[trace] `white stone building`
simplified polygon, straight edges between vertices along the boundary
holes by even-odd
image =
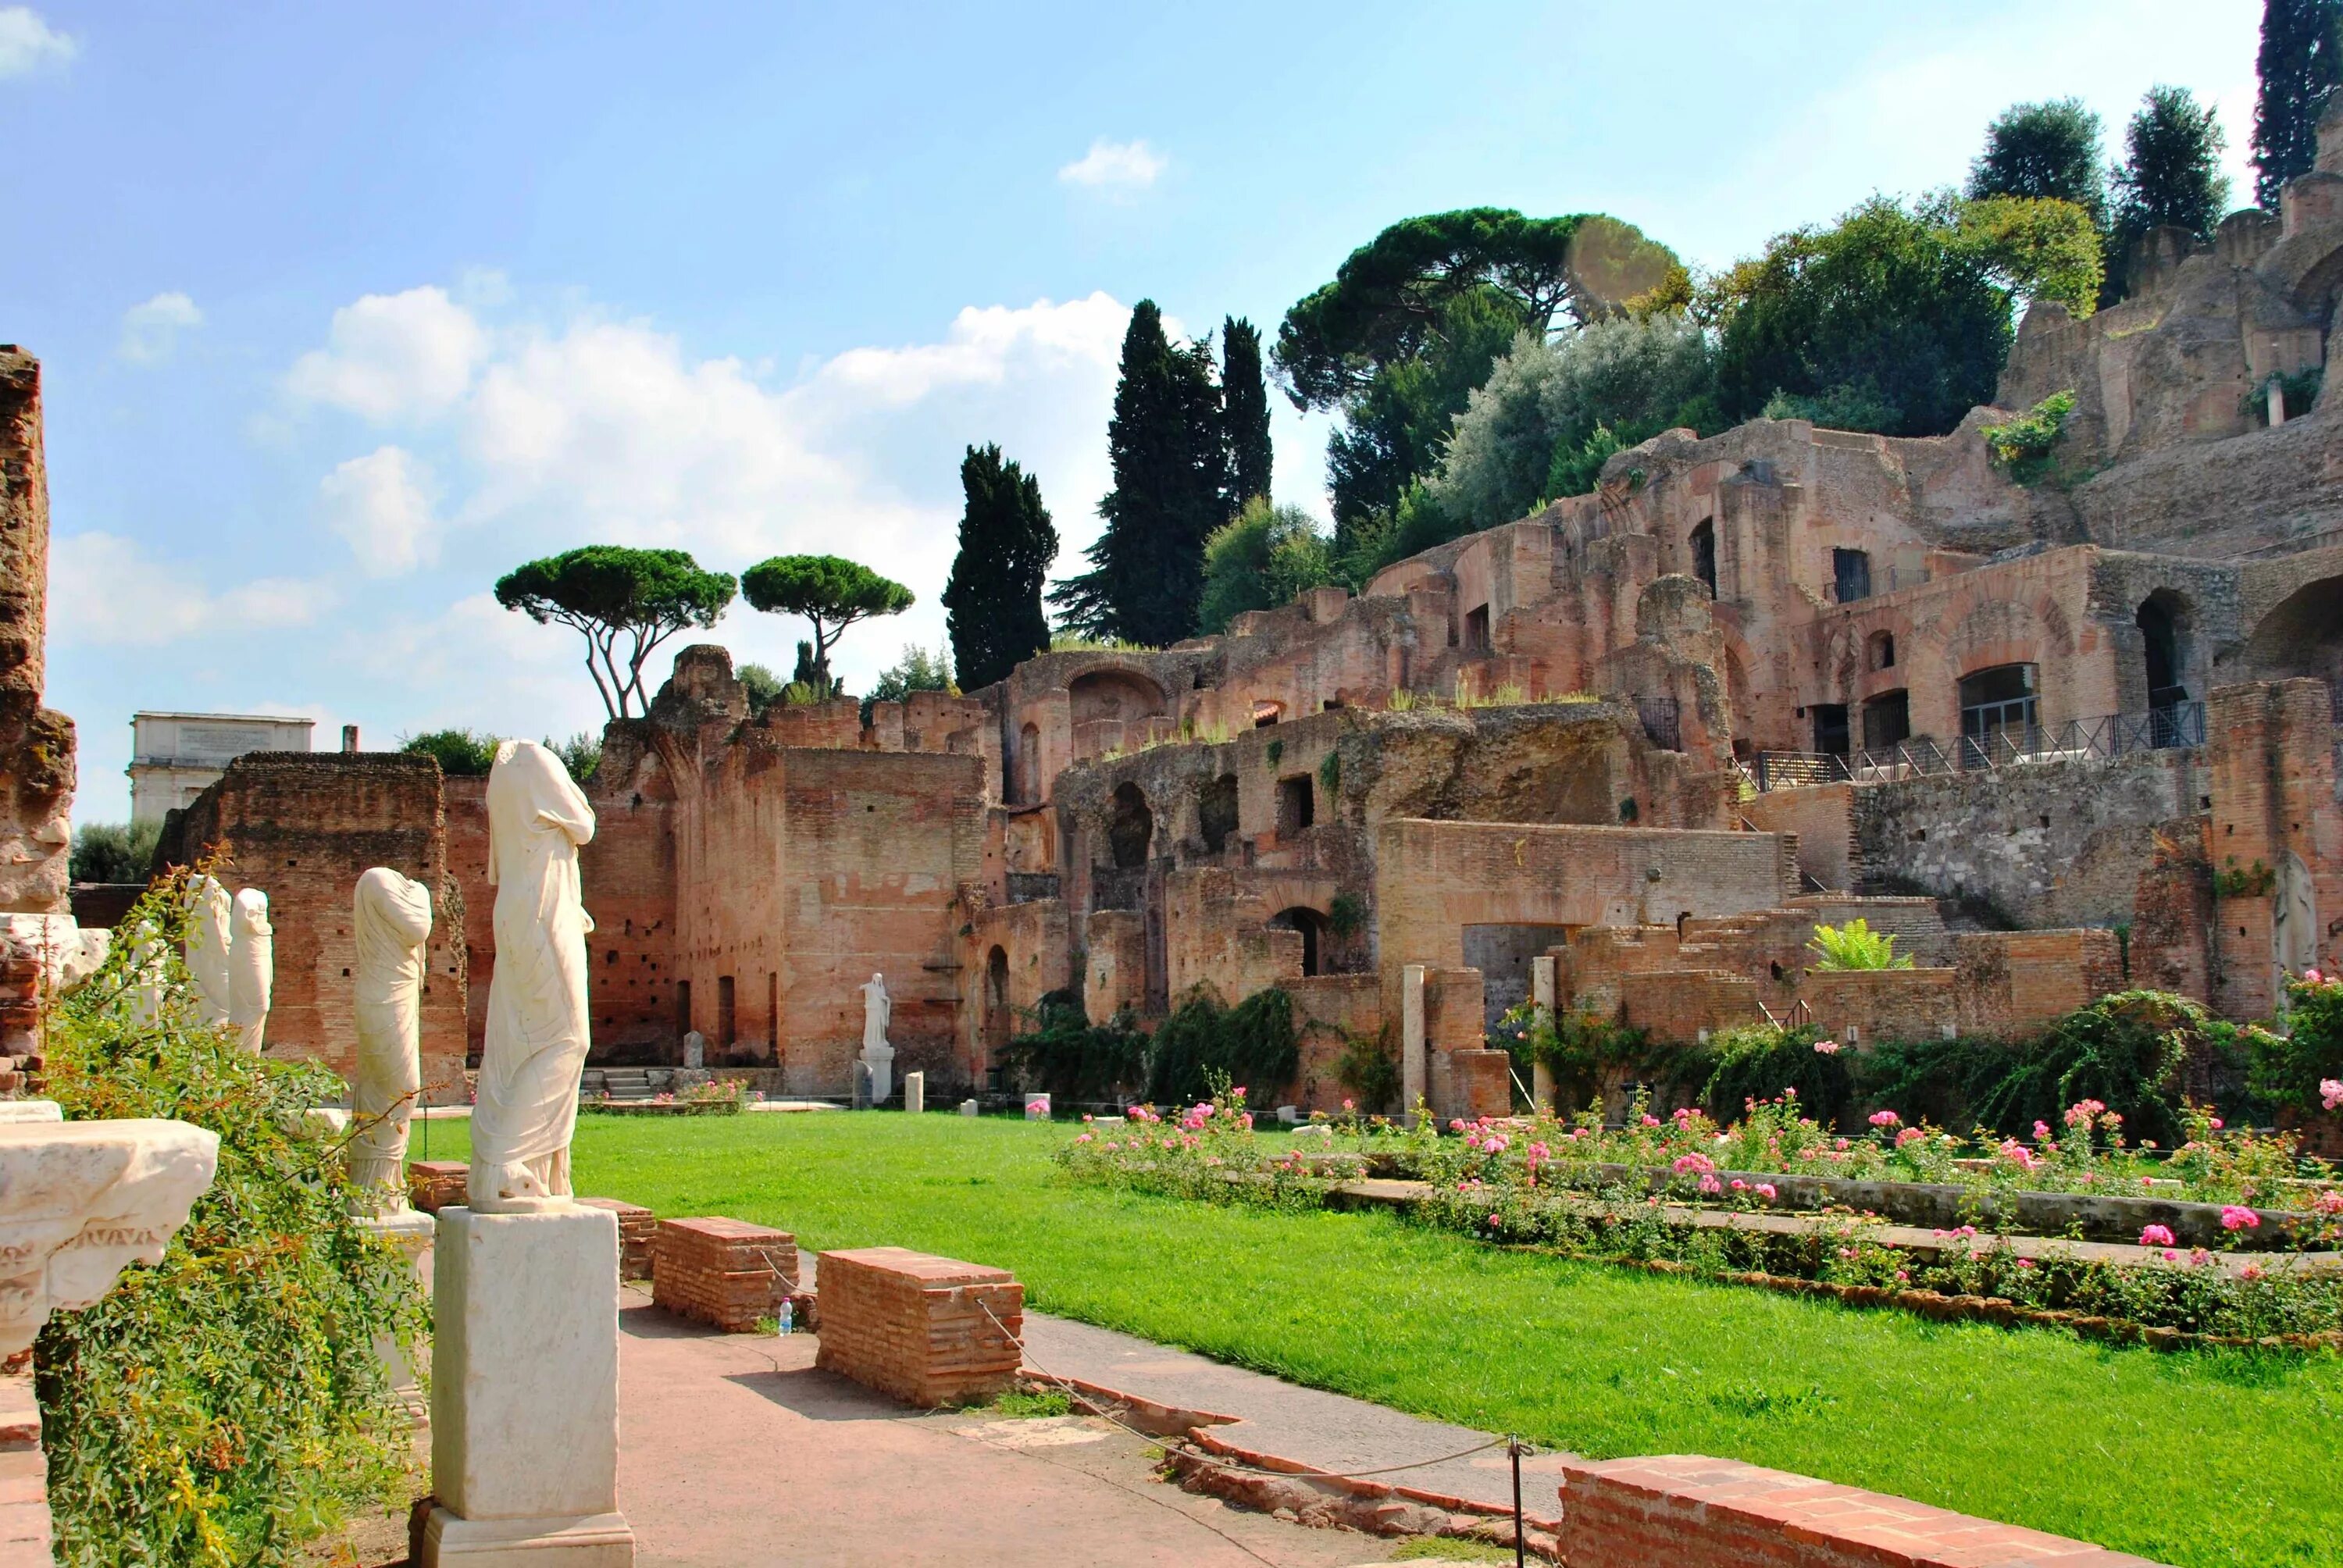
[[[140,711],[133,716],[134,754],[126,770],[132,785],[132,821],[159,823],[168,810],[186,806],[222,775],[229,760],[250,751],[310,751],[315,720],[304,718]]]

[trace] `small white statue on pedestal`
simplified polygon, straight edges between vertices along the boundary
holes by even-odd
[[[231,956],[231,900],[227,890],[213,876],[202,875],[192,879],[187,890],[189,908],[185,963],[196,986],[202,1021],[214,1024],[227,1022],[232,1004]]]
[[[388,1213],[408,1210],[403,1171],[411,1115],[419,1089],[419,1005],[427,942],[433,928],[429,892],[422,884],[386,867],[363,872],[354,893],[353,930],[357,961],[354,990],[357,1046],[352,1090],[357,1131],[348,1146],[349,1176],[371,1212]]]
[[[865,1018],[860,1061],[870,1070],[870,1102],[874,1105],[883,1104],[892,1094],[892,1062],[896,1053],[886,1037],[891,1016],[891,1002],[881,974],[874,973],[870,982],[860,988],[865,999]]]
[[[246,889],[235,895],[230,920],[230,993],[227,1022],[239,1037],[241,1048],[255,1056],[262,1050],[273,990],[273,927],[269,920],[266,895],[256,889]]]

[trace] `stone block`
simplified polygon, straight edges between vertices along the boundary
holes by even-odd
[[[480,1214],[455,1204],[440,1211],[435,1251],[435,1339],[431,1421],[435,1505],[417,1533],[417,1568],[456,1563],[497,1568],[629,1568],[634,1538],[615,1498],[618,1439],[618,1221],[608,1211],[579,1205],[531,1213]]]
[[[1022,1288],[1008,1271],[891,1247],[826,1251],[820,1255],[821,1341],[816,1364],[910,1403],[928,1407],[982,1402],[1013,1384],[1021,1361]]]
[[[460,1204],[466,1201],[468,1179],[468,1164],[456,1161],[410,1161],[407,1171],[411,1205],[416,1209],[429,1213],[436,1213],[443,1207]]]
[[[608,1198],[580,1198],[580,1204],[608,1211],[617,1216],[619,1229],[619,1281],[649,1280],[652,1277],[654,1247],[659,1223],[653,1211],[646,1207]]]
[[[659,1221],[653,1257],[653,1300],[660,1307],[729,1332],[753,1332],[759,1320],[777,1315],[781,1302],[796,1292],[799,1271],[798,1251],[792,1233],[723,1217],[700,1217]]]

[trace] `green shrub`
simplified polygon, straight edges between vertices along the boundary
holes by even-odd
[[[2343,981],[2320,976],[2315,970],[2288,983],[2284,1035],[2257,1030],[2250,1035],[2250,1081],[2255,1095],[2267,1106],[2308,1114],[2321,1114],[2327,1110],[2320,1090],[2321,1082],[2343,1080]]]
[[[1149,1040],[1127,1009],[1103,1025],[1090,1025],[1081,994],[1068,988],[1044,994],[1031,1014],[1032,1030],[1011,1040],[1000,1055],[1004,1067],[1019,1082],[1044,1090],[1068,1103],[1121,1102],[1143,1089],[1148,1080]]]
[[[1738,1119],[1750,1101],[1770,1101],[1794,1090],[1802,1110],[1827,1127],[1842,1121],[1856,1103],[1853,1054],[1835,1041],[1823,1040],[1813,1026],[1784,1027],[1755,1023],[1725,1030],[1713,1035],[1704,1050],[1694,1050],[1691,1061],[1704,1060],[1707,1070],[1696,1097],[1712,1117],[1722,1124]]]
[[[401,739],[399,749],[403,754],[434,756],[439,762],[444,774],[450,777],[477,777],[488,775],[492,766],[499,738],[490,734],[458,729],[449,729]]]
[[[197,1023],[180,951],[182,881],[173,878],[142,899],[130,921],[151,920],[160,933],[169,981],[160,1021],[140,1022],[132,1008],[130,943],[123,940],[93,981],[51,1011],[46,1061],[48,1089],[72,1120],[146,1116],[181,1119],[220,1134],[218,1173],[156,1268],[132,1268],[97,1305],[52,1319],[37,1342],[35,1364],[59,1562],[81,1568],[153,1563],[292,1564],[355,1511],[402,1507],[409,1495],[410,1417],[389,1380],[377,1342],[394,1342],[415,1366],[429,1332],[428,1308],[403,1253],[355,1222],[337,1148],[305,1114],[340,1097],[341,1084],[325,1067],[246,1056],[223,1030]]]
[[[2059,391],[2043,399],[2026,413],[2003,425],[1981,427],[1980,434],[1987,444],[1993,461],[2007,472],[2016,484],[2034,484],[2050,471],[2052,454],[2077,401],[2072,391]]]
[[[1299,1051],[1290,994],[1278,988],[1265,989],[1231,1009],[1208,988],[1200,987],[1190,993],[1155,1031],[1151,1054],[1148,1099],[1160,1104],[1194,1101],[1206,1095],[1214,1073],[1262,1098],[1292,1082],[1299,1070]]]
[[[1390,1046],[1388,1026],[1373,1035],[1343,1032],[1343,1048],[1337,1064],[1337,1079],[1351,1091],[1360,1111],[1374,1114],[1396,1109],[1403,1085],[1401,1066]]]
[[[1348,939],[1364,928],[1366,915],[1364,901],[1356,895],[1343,891],[1335,895],[1330,902],[1328,912],[1329,930],[1337,937]]]
[[[1909,956],[1898,957],[1894,950],[1896,938],[1892,933],[1874,932],[1863,917],[1853,918],[1838,928],[1817,924],[1808,947],[1819,956],[1815,968],[1823,970],[1881,970],[1914,968],[1914,961]]]
[[[163,824],[157,822],[90,823],[75,829],[69,854],[69,878],[75,882],[130,883],[146,881]]]
[[[2323,367],[2313,366],[2289,373],[2283,373],[2275,377],[2280,386],[2285,411],[2289,422],[2310,412],[2318,397],[2323,377]],[[2270,377],[2266,377],[2243,397],[2241,411],[2267,420],[2268,415],[2268,395]]]

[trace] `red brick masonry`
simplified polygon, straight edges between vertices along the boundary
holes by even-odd
[[[653,1252],[653,1298],[656,1304],[728,1332],[752,1332],[760,1319],[778,1316],[780,1302],[794,1292],[799,1270],[793,1234],[719,1216],[659,1221]],[[829,1280],[822,1281],[826,1307]]]
[[[1770,1568],[2154,1568],[2147,1560],[2031,1530],[1985,1521],[1910,1501],[1736,1462],[1696,1456],[1655,1456],[1565,1465],[1560,1544],[1564,1562],[1596,1568],[1676,1568],[1680,1565],[1762,1563]]]
[[[652,1276],[654,1242],[659,1224],[652,1210],[618,1200],[604,1198],[580,1198],[579,1204],[608,1210],[618,1216],[620,1241],[619,1281],[649,1280]]]
[[[47,1568],[52,1561],[50,1514],[45,1493],[45,1460],[41,1446],[41,1424],[31,1373],[27,1371],[0,1373],[0,1568]]]
[[[468,1164],[460,1161],[409,1161],[407,1170],[409,1201],[417,1210],[435,1213],[443,1206],[464,1204],[468,1196]]]
[[[1021,1362],[1023,1289],[1008,1271],[890,1247],[822,1251],[819,1264],[821,1327],[817,1365],[910,1403],[926,1407],[984,1402],[1013,1384]]]

